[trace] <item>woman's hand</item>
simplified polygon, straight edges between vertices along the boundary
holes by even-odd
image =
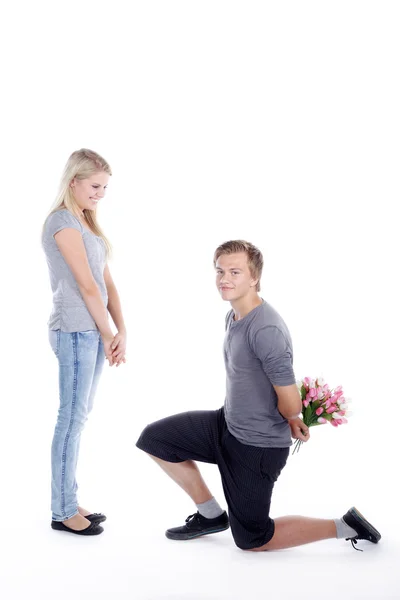
[[[102,340],[106,359],[108,360],[110,367],[111,365],[112,367],[115,362],[113,357],[113,353],[112,346],[114,342],[115,338],[113,334],[109,333],[110,334],[102,335]]]
[[[126,331],[119,331],[115,336],[111,346],[112,352],[112,358],[117,367],[122,363],[126,363],[125,352],[126,354],[126,344],[127,338]]]

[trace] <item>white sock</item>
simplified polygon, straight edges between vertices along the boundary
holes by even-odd
[[[213,519],[223,514],[223,509],[219,505],[215,498],[213,496],[211,499],[203,503],[196,505],[200,514],[204,517],[208,519]]]
[[[334,519],[337,531],[337,539],[341,539],[352,538],[357,536],[357,532],[345,522],[343,518],[339,518],[341,519]]]

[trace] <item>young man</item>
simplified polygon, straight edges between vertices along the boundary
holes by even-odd
[[[361,538],[377,544],[381,535],[355,508],[351,508],[341,519],[327,520],[288,516],[272,520],[269,515],[273,487],[287,460],[292,437],[307,442],[310,436],[308,429],[299,417],[301,402],[292,366],[293,361],[292,342],[287,326],[277,312],[259,296],[263,259],[261,252],[250,243],[239,240],[227,242],[218,247],[214,256],[217,287],[223,299],[229,301],[232,308],[226,318],[226,332],[224,344],[227,389],[224,407],[215,411],[191,411],[168,417],[146,426],[136,445],[149,454],[173,480],[183,488],[196,504],[198,512],[188,517],[183,526],[167,529],[166,536],[171,539],[186,540],[225,530],[230,526],[236,545],[243,550],[263,551],[287,548],[329,538],[349,538],[353,545]],[[194,461],[218,464],[230,518],[209,491]]]

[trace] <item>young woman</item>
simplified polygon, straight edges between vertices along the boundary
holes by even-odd
[[[48,325],[50,343],[59,363],[60,406],[52,446],[52,529],[83,535],[96,535],[102,533],[103,527],[99,524],[106,519],[105,514],[89,512],[78,505],[77,494],[76,471],[81,433],[88,415],[92,409],[95,393],[106,357],[111,367],[125,362],[126,332],[118,293],[110,273],[107,263],[110,252],[110,245],[98,224],[96,214],[97,203],[104,197],[111,171],[107,162],[95,152],[82,148],[71,155],[65,168],[56,202],[44,225],[42,241],[47,260],[53,294],[53,308]],[[108,311],[118,331],[115,337],[108,321]]]

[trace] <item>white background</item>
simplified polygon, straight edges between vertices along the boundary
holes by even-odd
[[[398,431],[398,273],[399,105],[399,3],[386,1],[282,2],[191,1],[81,2],[13,2],[1,8],[1,142],[2,366],[0,455],[2,460],[0,594],[6,600],[29,598],[163,599],[184,600],[262,598],[399,598]],[[262,296],[279,310],[293,334],[296,377],[323,375],[331,386],[342,384],[355,412],[349,424],[336,430],[329,426],[312,430],[312,440],[290,459],[275,489],[271,515],[298,514],[328,518],[339,517],[354,503],[383,534],[379,546],[360,544],[365,553],[354,552],[348,542],[333,540],[282,552],[254,555],[237,550],[229,532],[185,544],[169,542],[163,530],[181,523],[196,507],[134,444],[145,424],[181,410],[218,408],[224,401],[223,334],[227,305],[220,300],[214,284],[213,251],[222,241],[241,237],[261,247],[265,257]],[[99,209],[100,221],[115,247],[110,268],[120,292],[129,333],[128,364],[104,372],[93,414],[83,437],[79,473],[81,503],[90,510],[107,512],[106,533],[92,540],[53,532],[49,526],[49,453],[57,409],[57,365],[47,341],[46,325],[52,303],[46,263],[40,245],[40,227],[53,201],[64,164],[72,151],[81,147],[97,150],[112,164],[113,172],[109,193]],[[207,464],[202,470],[217,499],[225,506],[217,469]]]

